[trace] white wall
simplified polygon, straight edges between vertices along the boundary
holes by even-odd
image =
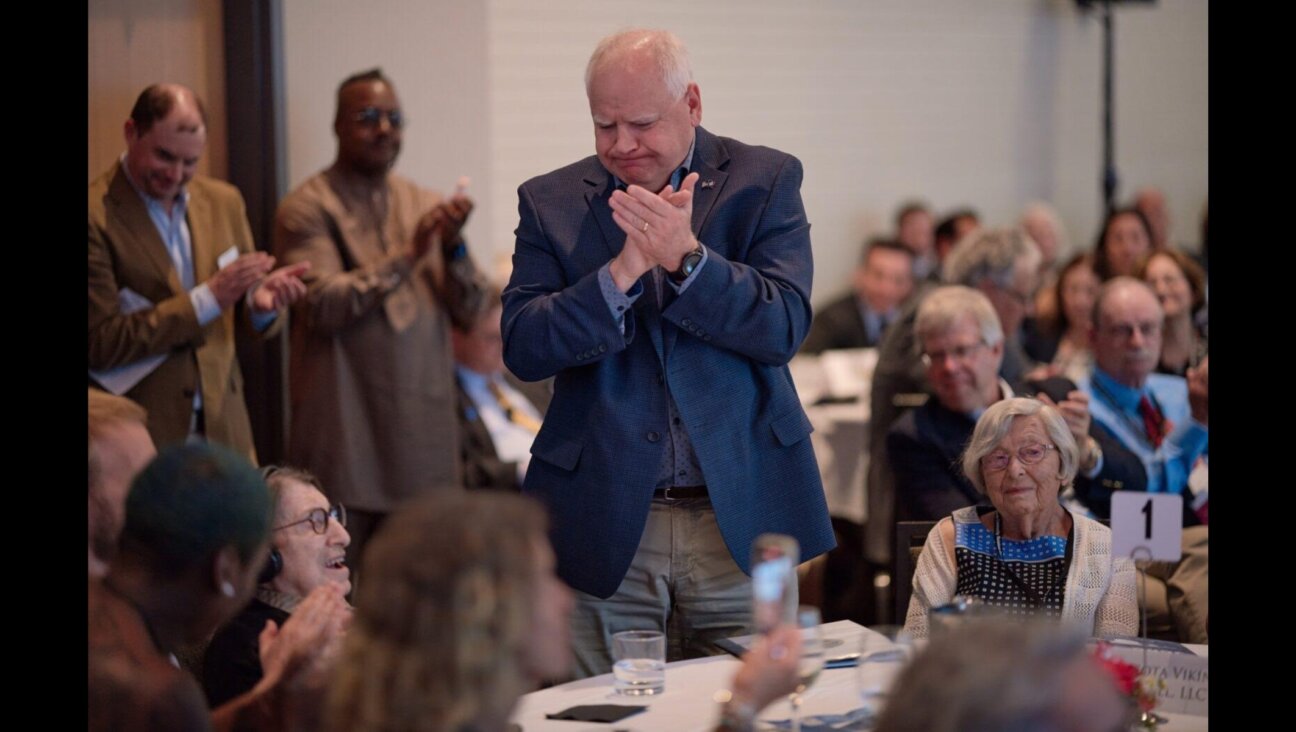
[[[460,175],[470,175],[477,208],[464,233],[482,257],[486,223],[494,217],[493,200],[485,194],[490,188],[487,77],[485,59],[486,7],[483,3],[434,0],[282,0],[284,57],[283,92],[288,189],[294,188],[309,176],[329,165],[335,157],[336,141],[332,130],[337,86],[347,75],[379,66],[393,82],[408,120],[396,171],[427,187],[449,192]]]
[[[294,184],[333,158],[331,126],[333,88],[347,73],[380,63],[392,77],[412,118],[398,170],[427,185],[445,190],[460,173],[473,176],[478,208],[467,232],[476,255],[489,263],[511,254],[518,184],[592,152],[592,134],[582,82],[584,63],[599,37],[626,26],[671,27],[690,47],[704,105],[703,124],[714,132],[786,150],[802,158],[806,172],[803,194],[811,223],[817,269],[814,300],[821,303],[843,287],[863,237],[888,230],[898,203],[919,194],[939,210],[972,204],[989,223],[1011,223],[1027,201],[1041,197],[1056,203],[1075,245],[1089,246],[1101,212],[1101,29],[1096,17],[1080,13],[1071,0],[810,0],[796,4],[775,0],[659,0],[650,4],[620,0],[491,0],[483,5],[424,0],[336,1],[284,0],[289,177]],[[1161,0],[1116,10],[1117,158],[1125,196],[1141,185],[1157,184],[1167,192],[1178,240],[1195,244],[1207,189],[1207,3],[1200,0]]]

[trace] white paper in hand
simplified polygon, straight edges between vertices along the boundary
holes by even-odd
[[[1111,525],[1113,536],[1113,556],[1168,561],[1176,561],[1181,558],[1182,548],[1181,542],[1183,513],[1183,498],[1177,494],[1151,493],[1132,491],[1119,491],[1112,494],[1111,513]]]
[[[237,260],[239,253],[235,246],[231,246],[221,254],[217,259],[218,269],[222,269]]]
[[[116,368],[99,371],[89,369],[89,376],[107,391],[120,396],[125,394],[166,360],[168,353],[145,357],[137,361]],[[155,306],[152,301],[129,288],[122,288],[118,294],[120,312],[125,315],[150,309]]]

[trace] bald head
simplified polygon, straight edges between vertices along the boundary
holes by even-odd
[[[205,108],[201,101],[191,89],[182,85],[170,83],[160,83],[149,86],[141,92],[129,116],[137,132],[141,134],[147,133],[157,121],[167,118],[174,110],[183,116],[188,131],[195,131],[200,128],[205,128],[207,123]]]
[[[1164,315],[1155,293],[1143,282],[1133,278],[1121,276],[1108,281],[1100,291],[1095,304],[1093,332],[1091,338],[1095,361],[1098,367],[1120,383],[1136,388],[1141,388],[1147,377],[1155,368],[1160,359],[1162,331]]]
[[[1061,251],[1065,248],[1064,236],[1059,218],[1051,205],[1041,202],[1036,202],[1027,206],[1020,219],[1020,226],[1037,246],[1042,257],[1041,269],[1050,268],[1057,260]]]
[[[591,90],[593,80],[603,70],[608,67],[646,61],[655,69],[668,94],[675,99],[681,96],[693,79],[688,52],[682,41],[670,31],[651,29],[631,29],[606,37],[599,43],[588,62],[585,77],[587,96]]]

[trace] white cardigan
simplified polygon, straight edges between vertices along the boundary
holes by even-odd
[[[1073,513],[1075,543],[1066,581],[1061,617],[1063,622],[1076,624],[1092,636],[1137,635],[1138,621],[1135,569],[1132,561],[1126,558],[1111,558],[1111,530],[1095,521]],[[928,634],[928,612],[931,607],[950,603],[957,587],[957,569],[954,547],[954,522],[969,523],[980,522],[974,506],[958,510],[935,526],[929,534],[918,561],[913,580],[913,589],[904,628],[914,638],[926,638]]]

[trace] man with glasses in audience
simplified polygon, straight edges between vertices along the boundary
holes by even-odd
[[[339,144],[334,164],[307,180],[285,198],[277,211],[274,236],[276,254],[288,262],[311,262],[307,292],[292,321],[290,461],[310,469],[329,489],[331,499],[347,504],[352,538],[349,554],[353,565],[379,521],[401,500],[424,491],[458,485],[460,476],[450,332],[452,323],[465,325],[482,290],[460,232],[474,204],[460,190],[447,199],[391,172],[400,151],[405,118],[392,82],[376,69],[351,76],[339,85],[334,129]]]
[[[1184,499],[1184,556],[1177,564],[1153,563],[1147,574],[1165,580],[1170,616],[1182,642],[1207,643],[1208,495],[1204,479],[1190,478],[1197,469],[1200,477],[1208,447],[1208,359],[1182,377],[1153,373],[1160,358],[1164,314],[1155,294],[1145,283],[1130,277],[1118,277],[1105,284],[1097,297],[1091,341],[1096,366],[1090,378],[1080,385],[1090,395],[1094,422],[1142,460],[1147,472],[1146,491],[1181,494]],[[1111,490],[1097,490],[1079,497],[1100,517],[1109,516]]]
[[[917,307],[933,289],[920,289],[883,339],[871,387],[869,439],[870,462],[867,495],[869,519],[865,537],[866,553],[871,562],[884,566],[889,565],[894,542],[895,490],[887,458],[887,432],[905,411],[926,401],[932,390],[913,335]],[[946,285],[961,285],[981,291],[995,308],[1004,338],[999,374],[1009,383],[1019,383],[1035,365],[1025,354],[1020,339],[1021,325],[1033,306],[1041,255],[1034,243],[1021,230],[998,228],[966,233],[946,258],[942,257],[942,279]],[[964,225],[975,229],[975,219],[963,214]],[[956,215],[946,218],[951,227],[960,218]]]
[[[986,294],[965,286],[940,287],[925,299],[919,308],[913,332],[934,396],[922,406],[905,414],[892,428],[887,439],[887,457],[895,478],[897,521],[936,521],[957,509],[981,502],[985,497],[964,477],[959,458],[982,413],[992,404],[1013,396],[1034,396],[1045,390],[1040,399],[1058,408],[1081,450],[1076,484],[1098,482],[1143,485],[1143,468],[1137,458],[1091,428],[1087,396],[1062,378],[1014,387],[999,376],[1005,341],[999,316]]]

